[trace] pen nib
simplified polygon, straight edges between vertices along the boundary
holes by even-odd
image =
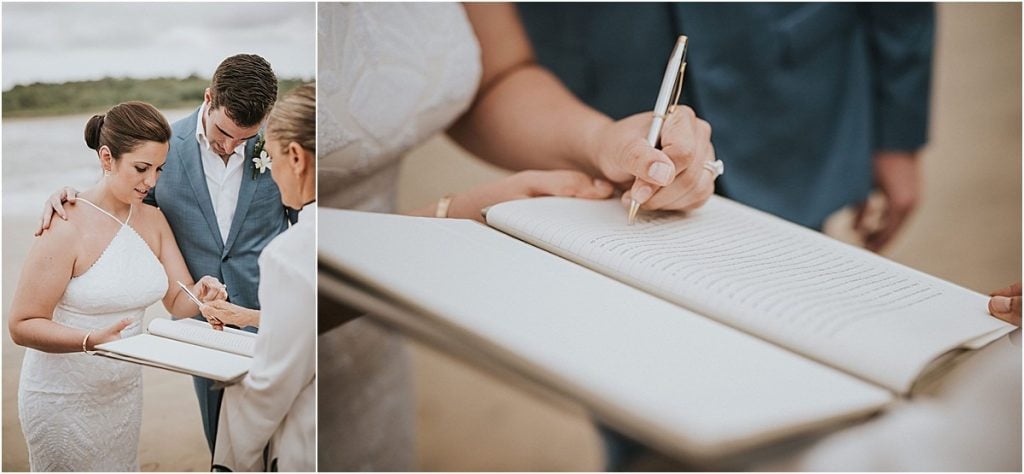
[[[635,222],[636,218],[639,208],[640,204],[635,200],[631,198],[629,211],[628,216],[628,225],[632,226]]]

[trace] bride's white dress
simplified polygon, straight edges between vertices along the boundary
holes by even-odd
[[[142,399],[142,375],[140,366],[84,353],[52,354],[27,348],[24,358],[18,392],[20,422],[29,448],[30,467],[34,471],[137,471]],[[139,334],[145,309],[163,297],[167,289],[167,277],[162,265],[143,239],[129,224],[131,212],[98,259],[85,273],[71,279],[53,314],[53,321],[72,328],[99,331],[124,318],[132,318],[135,322],[121,333],[122,337]],[[79,197],[81,201],[117,220],[114,216]]]
[[[454,3],[356,3],[321,3],[318,10],[319,55],[318,60],[318,201],[325,206],[379,212],[394,212],[399,163],[411,148],[442,132],[470,106],[481,76],[480,48],[462,6]],[[330,471],[415,471],[415,406],[412,368],[401,336],[363,316],[328,331],[318,337],[318,469]]]

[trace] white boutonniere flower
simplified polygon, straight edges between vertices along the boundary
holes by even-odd
[[[264,148],[265,144],[265,138],[261,134],[254,148],[254,155],[256,155],[252,160],[254,167],[254,171],[252,174],[254,180],[259,176],[271,168],[271,158],[268,153]]]

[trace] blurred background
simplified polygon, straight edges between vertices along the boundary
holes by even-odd
[[[203,94],[218,63],[236,53],[257,53],[269,61],[280,81],[279,93],[315,79],[315,5],[311,3],[180,3],[113,4],[91,3],[59,4],[3,4],[2,97],[3,268],[2,409],[3,439],[2,465],[3,471],[28,471],[28,455],[17,412],[17,387],[24,350],[10,340],[7,325],[9,305],[46,197],[66,185],[85,190],[102,177],[96,154],[85,146],[83,132],[87,118],[125,100],[143,100],[156,106],[172,124],[202,104]],[[192,381],[189,376],[144,367],[144,398],[140,461],[141,470],[208,471],[211,464]],[[148,309],[145,320],[169,316],[160,304]]]
[[[938,8],[929,142],[922,156],[925,189],[920,207],[884,255],[899,262],[984,294],[1021,280],[1021,39],[1021,4],[939,4]],[[474,470],[599,470],[603,466],[601,445],[586,413],[570,403],[552,403],[422,345],[414,344],[418,419],[418,457],[420,469],[447,471]],[[504,176],[505,172],[475,160],[445,137],[437,137],[411,153],[404,163],[399,190],[399,209],[410,210],[432,203],[445,194],[463,191],[481,182]],[[846,209],[829,218],[825,232],[846,242],[857,242],[849,230],[853,213]]]

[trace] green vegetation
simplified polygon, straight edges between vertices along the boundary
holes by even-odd
[[[193,75],[186,78],[156,78],[152,79],[110,78],[88,81],[67,82],[58,84],[38,83],[16,86],[2,94],[3,118],[51,116],[85,113],[100,113],[118,103],[131,100],[138,100],[150,103],[160,109],[191,108],[202,102],[205,89],[210,83],[209,79]],[[296,79],[281,79],[279,83],[279,96],[307,81]]]

